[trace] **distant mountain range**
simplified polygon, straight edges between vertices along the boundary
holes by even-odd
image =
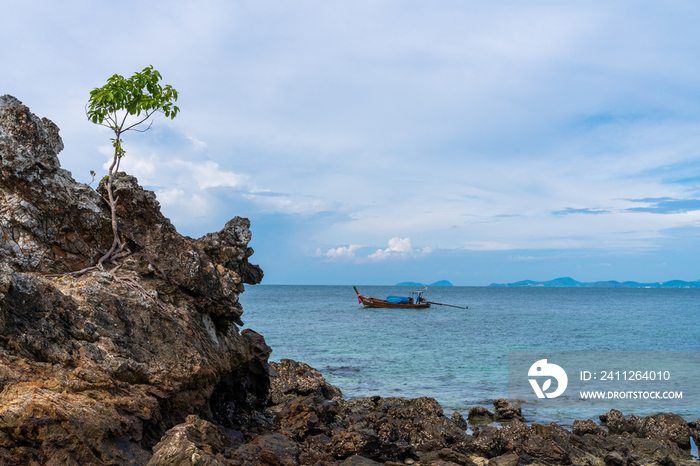
[[[577,287],[600,288],[700,288],[700,280],[690,282],[679,280],[673,280],[665,282],[645,283],[640,283],[632,281],[619,282],[615,281],[580,282],[568,277],[563,277],[552,280],[539,282],[530,280],[521,281],[505,284],[499,284],[493,283],[488,286],[495,287]]]
[[[429,285],[421,284],[423,283],[413,282],[402,282],[395,285],[396,286],[412,286],[416,287],[429,286],[452,286],[454,285],[450,282],[446,280],[442,280],[436,282]]]

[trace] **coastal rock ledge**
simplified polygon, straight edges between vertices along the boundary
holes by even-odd
[[[37,117],[11,95],[0,97],[0,378],[0,466],[41,465],[239,466],[358,465],[514,466],[530,464],[581,464],[597,466],[695,465],[687,449],[691,438],[699,440],[700,420],[689,423],[668,412],[640,419],[614,410],[600,417],[605,429],[591,420],[575,421],[572,432],[558,425],[527,425],[516,401],[494,400],[495,414],[482,408],[469,412],[469,426],[460,412],[447,417],[436,400],[426,397],[409,400],[377,396],[349,401],[314,368],[289,359],[267,364],[271,351],[262,336],[251,330],[240,331],[242,309],[238,299],[245,283],[259,283],[264,273],[248,261],[253,252],[247,245],[251,238],[248,220],[235,217],[221,231],[196,239],[182,237],[161,213],[154,193],[142,189],[135,178],[119,172],[113,185],[119,198],[117,215],[120,231],[132,254],[124,259],[116,281],[110,273],[91,271],[78,276],[68,274],[94,264],[112,242],[109,209],[101,186],[96,190],[74,181],[56,158],[63,146],[56,124]]]

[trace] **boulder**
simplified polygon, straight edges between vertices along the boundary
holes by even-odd
[[[488,424],[496,420],[496,415],[485,408],[478,406],[470,408],[468,415],[469,424],[476,425]]]
[[[619,410],[612,409],[606,414],[599,416],[601,423],[607,427],[609,432],[615,434],[620,434],[626,432],[630,433],[634,431],[634,426],[629,421],[625,419],[623,414]]]
[[[342,397],[342,393],[340,389],[326,382],[326,381],[319,371],[304,363],[297,362],[289,359],[283,359],[278,363],[274,362],[270,363],[270,379],[271,383],[270,398],[270,405],[283,405],[293,400],[299,396],[313,395],[328,400]]]
[[[632,415],[630,417],[630,421],[635,431],[640,437],[661,439],[673,442],[683,449],[690,450],[690,429],[687,422],[677,415],[672,413],[658,413],[658,414],[642,418]]]
[[[521,458],[535,458],[539,461],[564,465],[572,463],[571,456],[567,450],[570,433],[555,424],[547,426],[536,424],[527,426],[517,420],[502,429],[501,435],[504,451],[515,453]]]
[[[502,422],[503,421],[512,421],[510,420],[526,421],[522,414],[522,409],[520,403],[514,400],[498,399],[493,401],[493,404],[496,410],[496,421]]]
[[[241,444],[226,436],[217,426],[194,415],[189,415],[185,422],[167,431],[164,437],[154,448],[154,453],[146,466],[194,466],[202,464],[222,466],[226,463],[223,457],[223,452]]]

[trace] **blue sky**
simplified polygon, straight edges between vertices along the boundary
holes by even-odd
[[[182,233],[195,237],[218,230],[235,214],[252,219],[254,262],[264,267],[266,284],[392,284],[402,281],[434,282],[445,278],[457,285],[482,285],[526,279],[545,280],[567,275],[582,281],[609,280],[659,281],[700,279],[700,55],[700,3],[688,1],[552,2],[402,1],[236,1],[184,2],[172,0],[113,4],[83,1],[6,3],[0,33],[0,94],[10,94],[59,126],[66,146],[60,160],[78,181],[90,182],[89,170],[104,174],[110,151],[109,134],[86,120],[84,108],[90,91],[116,72],[126,76],[151,64],[180,92],[180,115],[173,121],[158,117],[149,133],[126,135],[123,168],[158,195],[163,211]]]

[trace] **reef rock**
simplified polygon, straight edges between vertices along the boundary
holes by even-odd
[[[0,464],[146,464],[164,432],[194,414],[219,425],[234,425],[236,417],[263,410],[268,402],[269,383],[267,360],[270,351],[261,336],[250,330],[239,332],[241,308],[237,298],[245,283],[257,283],[262,277],[261,269],[248,263],[250,233],[247,219],[233,218],[221,231],[196,240],[179,235],[162,213],[153,193],[140,188],[134,178],[119,172],[115,178],[120,232],[132,252],[118,273],[135,281],[142,289],[125,284],[102,272],[89,272],[79,276],[59,275],[92,266],[112,242],[109,207],[97,191],[75,182],[68,171],[61,169],[57,155],[63,147],[57,126],[45,118],[40,119],[12,96],[0,97],[0,360]]]

